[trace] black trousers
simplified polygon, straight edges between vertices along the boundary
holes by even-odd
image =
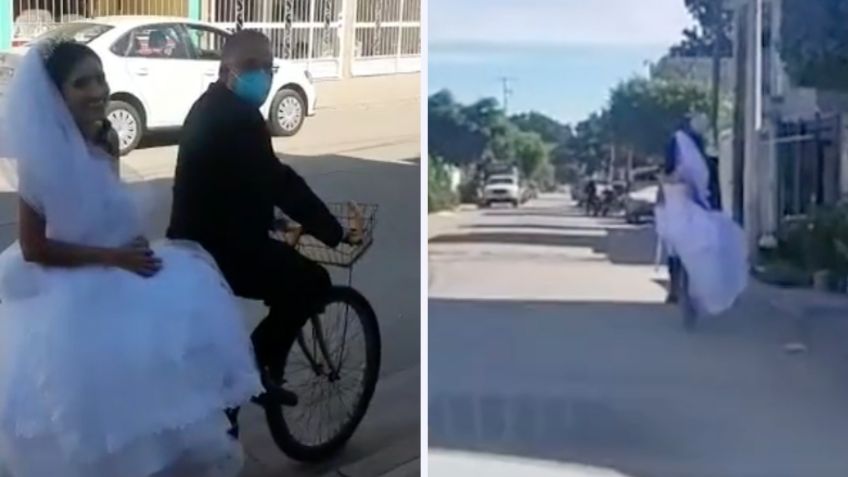
[[[263,301],[269,308],[269,313],[250,335],[259,366],[266,367],[272,376],[282,372],[282,359],[280,355],[282,342],[300,329],[309,318],[320,312],[332,285],[331,278],[325,268],[302,255],[293,248],[281,242],[270,240],[252,253],[218,259],[219,265],[235,294],[244,298]],[[238,434],[237,423],[238,409],[230,409],[225,412],[233,425],[230,432],[235,438]]]
[[[670,281],[668,293],[669,297],[673,297],[676,298],[679,287],[680,275],[682,264],[679,258],[675,257],[670,257],[668,260],[668,266]]]
[[[272,366],[277,359],[274,355],[284,337],[299,330],[310,317],[321,311],[332,284],[329,274],[324,267],[299,253],[295,248],[278,241],[270,240],[258,249],[259,253],[244,257],[236,263],[229,263],[222,269],[236,295],[245,298],[263,301],[269,308],[269,314],[253,332],[251,336],[258,360],[262,363]]]

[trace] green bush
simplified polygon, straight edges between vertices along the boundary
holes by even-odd
[[[459,199],[461,203],[468,204],[476,204],[480,199],[480,184],[476,181],[468,181],[462,183],[459,187]]]
[[[440,160],[431,156],[428,160],[428,210],[430,213],[448,209],[455,207],[458,203],[458,198],[455,192],[451,188],[450,176],[448,167]]]
[[[809,273],[826,270],[841,276],[848,274],[848,204],[841,203],[835,206],[820,208],[808,216],[791,219],[785,222],[778,235],[777,259],[785,261]]]

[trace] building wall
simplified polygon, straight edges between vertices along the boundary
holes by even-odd
[[[11,45],[12,27],[13,22],[12,5],[12,0],[0,0],[0,50],[8,49]]]

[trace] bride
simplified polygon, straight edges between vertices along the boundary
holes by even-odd
[[[655,212],[656,232],[662,245],[670,256],[677,257],[689,279],[676,284],[680,286],[688,285],[688,289],[680,291],[686,294],[687,312],[693,315],[717,315],[731,308],[746,288],[748,280],[748,259],[744,232],[731,218],[715,208],[714,191],[710,191],[710,173],[698,133],[705,128],[706,118],[700,114],[689,120],[691,124],[675,132],[672,142],[673,154],[668,168],[670,173],[661,184],[662,201],[658,203]],[[679,281],[672,278],[673,286]]]
[[[241,405],[261,389],[238,303],[220,276],[211,258],[196,244],[174,242],[151,245],[142,237],[141,214],[132,196],[117,176],[117,139],[104,118],[109,92],[99,57],[86,46],[68,41],[34,46],[21,61],[8,94],[6,122],[0,141],[0,156],[14,164],[19,206],[19,240],[0,255],[0,464],[12,477],[195,477],[235,475],[241,469],[241,448],[227,433],[229,424],[223,409]]]

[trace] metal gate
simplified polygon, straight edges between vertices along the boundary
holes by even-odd
[[[841,117],[837,115],[821,116],[811,121],[783,122],[779,124],[776,141],[777,156],[778,210],[781,221],[788,217],[809,214],[816,206],[831,205],[840,199],[840,148],[839,141],[842,124]]]
[[[13,0],[13,22],[12,45],[16,46],[27,42],[57,25],[85,18],[116,15],[149,15],[186,16],[188,12],[188,3],[184,0]]]
[[[353,75],[373,75],[421,71],[421,66],[421,0],[358,0],[357,2],[352,71]]]
[[[340,77],[342,67],[342,24],[343,0],[244,0],[244,28],[259,30],[266,34],[271,40],[275,56],[303,65],[315,78]],[[202,14],[203,19],[224,28],[234,29],[236,22],[236,0],[211,0],[206,2]]]

